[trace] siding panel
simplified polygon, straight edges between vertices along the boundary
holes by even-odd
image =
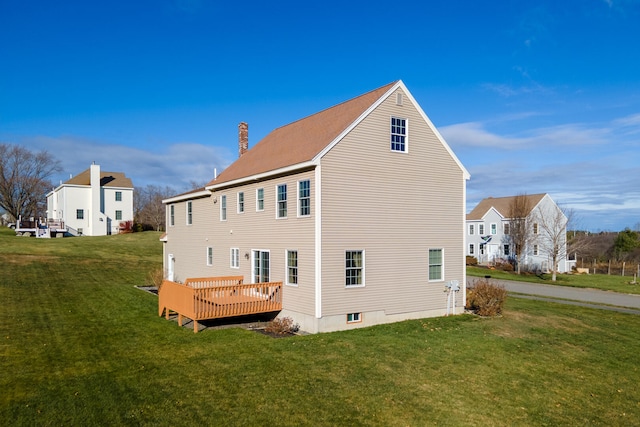
[[[322,280],[323,292],[322,299],[323,315],[383,310],[388,314],[446,308],[446,295],[443,291],[445,282],[454,279],[462,281],[464,264],[464,180],[463,173],[414,106],[407,100],[403,106],[396,106],[394,93],[354,129],[322,159]],[[362,249],[366,251],[366,286],[362,288],[344,288],[344,251],[348,249]],[[390,120],[392,116],[407,118],[408,153],[399,153],[390,151]],[[428,282],[428,248],[444,248],[445,267],[444,281]]]

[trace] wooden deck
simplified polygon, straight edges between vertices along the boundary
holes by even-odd
[[[171,311],[178,313],[178,323],[182,325],[183,316],[192,319],[194,324],[194,332],[198,331],[198,320],[221,318],[278,311],[282,310],[282,282],[273,282],[253,284],[243,284],[244,276],[226,276],[224,277],[196,278],[188,279],[182,284],[167,280],[163,281],[158,293],[159,299],[159,316],[165,315],[168,320]]]

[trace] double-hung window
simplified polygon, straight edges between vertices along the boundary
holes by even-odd
[[[443,249],[437,248],[439,249],[429,249],[429,271],[428,273],[429,281],[439,281],[443,280]]]
[[[118,220],[122,220],[122,210],[116,210],[115,213],[115,219]]]
[[[510,245],[508,244],[504,244],[503,247],[504,256],[510,256]]]
[[[277,218],[287,218],[287,184],[282,184],[277,186]]]
[[[539,230],[538,223],[533,223],[533,234],[537,235],[539,232]]]
[[[226,195],[222,195],[221,198],[220,213],[220,217],[221,221],[226,221],[227,219],[227,200]]]
[[[497,233],[497,224],[495,223],[491,223],[490,226],[490,232],[492,235],[496,235]]]
[[[407,147],[406,140],[407,134],[406,123],[406,119],[402,118],[392,117],[391,120],[391,151],[402,152],[407,152]]]
[[[115,201],[122,201],[122,192],[120,191],[116,191],[115,194]]]
[[[484,233],[484,224],[479,224],[478,227],[478,231],[479,235],[483,235]]]
[[[244,192],[239,192],[237,196],[237,209],[238,213],[243,213],[244,211]]]
[[[186,224],[188,225],[192,225],[192,201],[187,201],[186,210]]]
[[[287,250],[287,285],[298,285],[298,252],[294,250]]]
[[[474,233],[475,229],[474,224],[469,224],[469,235],[474,235]]]
[[[299,202],[298,200],[299,208],[299,216],[308,216],[311,214],[310,197],[310,180],[299,181]]]
[[[474,255],[475,249],[475,248],[474,244],[470,244],[469,247],[469,255]]]
[[[256,211],[263,211],[264,209],[264,188],[258,188],[256,191]]]
[[[503,225],[503,234],[508,235],[510,235],[510,224],[509,222],[505,222]]]
[[[211,247],[207,247],[207,266],[212,266],[213,264],[213,248]]]
[[[230,253],[230,267],[233,268],[239,268],[239,248],[231,248]]]
[[[170,211],[169,224],[170,226],[174,226],[175,224],[175,206],[172,204],[169,209]]]
[[[345,284],[347,287],[364,286],[365,283],[364,278],[364,251],[360,250],[349,250],[345,252]]]
[[[84,210],[82,209],[77,209],[76,212],[76,219],[84,219]]]

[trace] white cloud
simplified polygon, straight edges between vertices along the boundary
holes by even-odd
[[[87,169],[93,161],[101,165],[102,170],[125,173],[137,187],[149,185],[169,186],[179,191],[187,190],[191,182],[206,183],[214,177],[214,167],[219,172],[230,163],[230,154],[226,148],[186,142],[163,144],[157,144],[154,149],[148,150],[92,140],[75,136],[64,136],[56,138],[39,136],[24,138],[19,143],[32,150],[46,150],[56,159],[60,160],[63,170],[61,174],[53,179],[55,183],[68,179],[70,175],[75,175]]]

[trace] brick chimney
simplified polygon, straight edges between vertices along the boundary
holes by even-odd
[[[239,158],[248,151],[248,124],[245,122],[240,122],[238,126],[238,134],[239,154]]]

